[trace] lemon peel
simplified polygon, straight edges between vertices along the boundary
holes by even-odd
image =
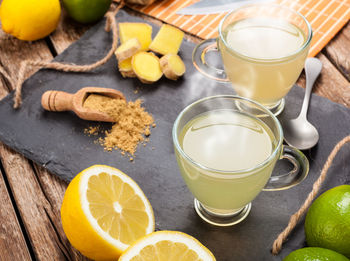
[[[3,31],[21,40],[30,41],[34,41],[45,37],[55,30],[59,22],[61,11],[59,0],[3,0],[3,1],[0,7],[0,17]]]
[[[73,179],[66,190],[61,209],[61,218],[64,231],[70,243],[84,255],[95,260],[116,260],[127,247],[138,239],[154,231],[155,222],[152,208],[147,198],[137,184],[129,177],[119,170],[108,166],[100,165],[95,165],[84,170]]]
[[[195,238],[182,232],[174,231],[157,231],[145,236],[137,241],[124,252],[118,261],[139,261],[146,260],[169,261],[214,261],[216,260],[213,254]]]

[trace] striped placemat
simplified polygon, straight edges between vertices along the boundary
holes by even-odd
[[[350,19],[350,0],[277,0],[274,2],[288,6],[298,11],[306,17],[311,24],[314,33],[311,45],[309,56],[315,56],[335,35]],[[159,19],[165,22],[176,26],[187,32],[198,36],[204,39],[213,38],[217,36],[217,28],[221,19],[226,15],[226,13],[206,15],[177,15],[176,11],[199,1],[197,0],[164,0],[162,1],[157,1],[151,5],[145,7],[133,6],[132,8],[136,10]]]

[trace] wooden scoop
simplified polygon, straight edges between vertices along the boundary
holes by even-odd
[[[108,115],[108,114],[83,107],[83,104],[88,95],[93,94],[97,94],[107,96],[112,98],[121,99],[125,99],[124,95],[120,92],[116,90],[107,88],[93,87],[84,87],[74,94],[53,90],[47,91],[42,95],[41,102],[42,106],[45,110],[52,111],[73,111],[76,115],[82,119],[86,120],[95,121],[114,122],[113,118]]]

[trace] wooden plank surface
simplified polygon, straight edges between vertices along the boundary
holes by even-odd
[[[350,21],[330,42],[324,49],[323,52],[344,76],[350,82]]]
[[[0,156],[5,171],[4,176],[8,181],[17,207],[30,241],[28,248],[32,248],[36,258],[40,260],[86,260],[69,244],[62,230],[59,212],[62,200],[67,184],[49,173],[44,169],[32,163],[5,146],[0,144]],[[56,32],[47,39],[30,43],[19,41],[0,32],[0,64],[16,81],[19,63],[24,59],[51,60],[55,54],[59,54],[73,42],[77,40],[89,27],[76,24],[64,16]],[[350,28],[349,24],[341,32],[318,56],[324,64],[323,72],[315,87],[315,92],[334,101],[350,107],[349,60],[349,40]],[[22,236],[16,234],[14,242],[22,242],[18,244],[13,243],[11,251],[23,252],[24,257],[19,260],[28,260],[28,249]],[[11,234],[21,231],[18,222],[16,226],[11,226],[5,230],[0,230],[0,240],[5,236],[9,238]],[[11,87],[0,75],[0,99],[7,94]],[[2,186],[0,172],[0,197],[7,199]],[[6,202],[10,205],[6,207],[11,215],[15,215],[11,209],[11,201]],[[32,68],[27,73],[28,77],[39,68]],[[300,77],[299,83],[304,86],[304,77]],[[4,219],[0,212],[0,224]],[[0,198],[1,207],[4,203]],[[2,246],[0,241],[0,250]],[[147,17],[148,20],[153,20]]]
[[[80,24],[74,21],[70,18],[67,15],[64,9],[63,8],[60,22],[57,28],[54,33],[49,36],[50,39],[52,43],[54,49],[57,54],[59,54],[65,50],[68,46],[80,38],[83,33],[90,28],[91,25],[86,25]]]
[[[30,253],[27,246],[20,226],[13,206],[1,171],[0,169],[0,207],[1,205],[0,218],[0,261],[17,260],[31,260]]]
[[[42,60],[46,61],[52,59],[52,56],[44,40],[38,41],[33,43],[21,41],[16,39],[11,36],[6,35],[1,29],[0,31],[0,65],[12,78],[13,82],[16,82],[18,78],[18,71],[20,63],[23,59],[27,59]],[[30,67],[26,72],[26,77],[28,77],[40,68],[34,68]],[[2,88],[8,89],[6,86],[9,84],[5,82],[3,77],[0,72],[0,77],[1,79],[0,83]]]
[[[24,224],[25,229],[30,241],[30,246],[38,260],[83,260],[84,258],[70,245],[63,232],[60,220],[60,207],[67,184],[53,176],[43,169],[33,164],[19,154],[0,144],[0,156],[5,170],[4,174],[9,182],[15,201]],[[0,63],[14,80],[17,80],[17,72],[19,64],[23,59],[42,60],[51,60],[53,57],[47,45],[45,40],[36,41],[32,43],[23,42],[7,36],[0,32]],[[12,87],[2,78],[0,89],[0,98],[4,97]],[[27,73],[27,77],[39,69],[40,68],[30,68]]]
[[[59,220],[59,212],[53,208],[46,196],[37,177],[37,173],[33,171],[31,163],[22,156],[14,152],[2,144],[0,147],[0,154],[6,174],[8,180],[21,216],[30,240],[31,245],[37,259],[42,260],[65,260],[69,254],[58,237],[55,219]]]
[[[313,92],[319,95],[327,98],[334,102],[341,104],[347,107],[350,107],[350,83],[336,67],[328,59],[322,52],[316,56],[323,62],[323,68],[321,74],[317,80],[314,87]],[[304,72],[299,79],[297,84],[305,88],[305,77]]]

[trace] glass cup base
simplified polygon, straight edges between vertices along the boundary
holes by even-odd
[[[198,215],[205,221],[210,224],[218,226],[231,226],[239,223],[245,219],[248,215],[251,209],[251,203],[247,204],[246,206],[239,210],[232,213],[222,214],[218,214],[211,211],[206,208],[196,199],[194,199],[194,207]]]
[[[271,106],[265,105],[264,106],[270,110],[275,116],[278,116],[283,110],[285,106],[285,99],[283,98],[275,104]]]
[[[235,103],[238,109],[242,111],[248,112],[252,114],[256,117],[264,117],[269,116],[265,113],[261,113],[263,112],[258,108],[253,106],[253,107],[248,106],[244,103],[237,101]],[[285,99],[283,98],[275,104],[271,105],[262,105],[266,108],[276,116],[277,116],[284,110],[285,104]]]

